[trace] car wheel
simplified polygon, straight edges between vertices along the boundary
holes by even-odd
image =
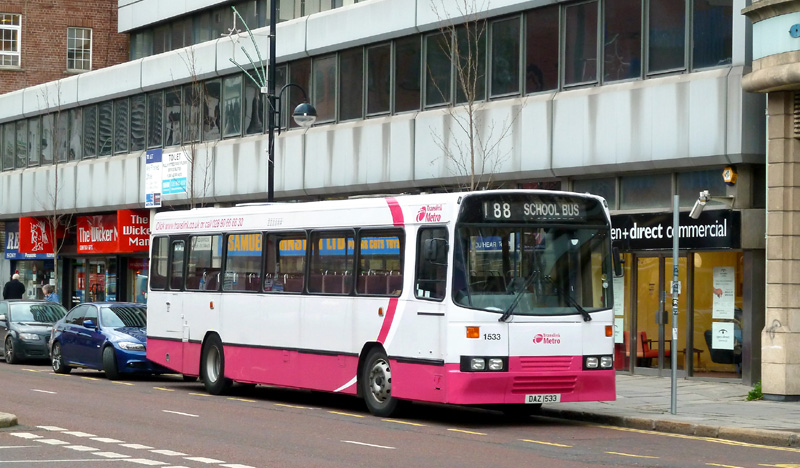
[[[361,390],[362,395],[370,412],[374,415],[382,417],[388,417],[395,413],[398,409],[399,401],[391,395],[392,382],[390,364],[387,356],[385,352],[379,348],[373,348],[367,355],[360,380]]]
[[[207,391],[212,394],[217,395],[222,394],[230,388],[232,384],[232,380],[224,377],[225,364],[224,359],[224,352],[221,340],[217,335],[211,335],[207,340],[202,353],[200,370],[201,378]]]
[[[54,372],[58,374],[67,374],[71,371],[71,367],[67,366],[64,362],[63,356],[62,356],[60,343],[56,342],[52,345],[51,355],[51,361],[52,367]]]
[[[102,359],[103,365],[103,369],[106,375],[109,380],[115,380],[119,379],[119,375],[114,349],[112,346],[106,346],[103,351]]]
[[[16,355],[12,338],[9,336],[5,339],[4,350],[5,361],[9,364],[15,364],[19,362],[19,360]]]

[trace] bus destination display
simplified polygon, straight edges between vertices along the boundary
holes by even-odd
[[[513,200],[483,201],[483,216],[485,221],[567,221],[576,222],[586,220],[586,207],[579,201],[565,198],[544,200],[540,199],[530,199],[523,201]]]

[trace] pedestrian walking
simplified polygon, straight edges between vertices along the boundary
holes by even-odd
[[[46,284],[42,286],[42,290],[44,295],[44,300],[53,302],[60,303],[60,299],[58,295],[55,291],[55,287],[50,284]]]
[[[22,299],[26,289],[25,287],[19,280],[20,275],[16,272],[12,277],[12,279],[5,284],[3,291],[3,299]]]

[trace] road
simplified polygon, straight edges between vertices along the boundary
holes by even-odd
[[[206,394],[199,382],[185,382],[178,376],[137,378],[111,382],[101,372],[77,370],[68,375],[53,374],[46,363],[0,364],[0,412],[16,413],[20,425],[0,430],[0,467],[132,467],[136,466],[245,468],[250,467],[561,467],[616,466],[679,467],[800,467],[800,450],[586,424],[538,417],[520,422],[507,421],[500,413],[486,410],[423,404],[413,404],[399,420],[371,416],[359,399],[268,387],[234,387],[230,395],[216,397]]]

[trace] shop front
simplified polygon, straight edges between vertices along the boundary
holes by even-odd
[[[10,263],[9,277],[15,273],[20,274],[20,280],[26,288],[25,298],[34,299],[43,299],[41,286],[45,284],[55,284],[54,265],[54,255],[51,249],[49,253],[41,249],[34,252],[23,253],[20,249],[20,222],[6,222],[6,242],[4,256]]]
[[[673,213],[618,215],[612,216],[614,245],[623,253],[625,275],[615,280],[616,366],[618,370],[641,374],[670,375],[672,354],[676,352],[678,376],[742,379],[747,384],[757,380],[760,373],[760,332],[763,327],[764,305],[764,250],[744,235],[742,211],[715,210],[702,212],[698,219],[690,218],[688,212],[679,215],[678,301],[677,346],[672,347],[672,285],[674,274],[673,248]]]

